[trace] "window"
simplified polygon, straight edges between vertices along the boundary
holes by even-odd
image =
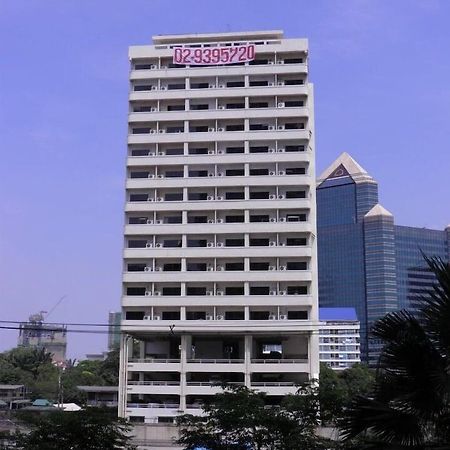
[[[209,109],[209,105],[207,104],[191,104],[190,107],[191,110],[207,110]]]
[[[231,125],[226,125],[226,131],[244,131],[244,124],[229,124]]]
[[[180,215],[178,216],[166,216],[164,219],[164,223],[171,224],[181,224],[182,222],[182,216]]]
[[[230,287],[226,287],[225,290],[225,294],[228,295],[244,295],[244,287],[242,286],[234,286]]]
[[[270,266],[269,262],[250,262],[250,270],[261,271],[265,271],[269,270],[269,266]]]
[[[226,192],[225,197],[228,200],[243,200],[244,198],[244,192]]]
[[[259,131],[268,130],[269,127],[268,124],[250,124],[250,130],[253,131]]]
[[[302,64],[303,62],[303,58],[285,58],[284,60],[284,64]]]
[[[141,263],[139,264],[128,264],[127,267],[128,272],[140,272],[145,270],[146,266],[146,264]]]
[[[250,175],[253,176],[262,176],[269,175],[269,169],[265,168],[258,168],[254,169],[250,169]]]
[[[189,149],[189,154],[195,155],[208,154],[208,148],[191,148],[193,149]]]
[[[206,247],[207,245],[207,240],[205,239],[188,239],[187,242],[187,247]]]
[[[251,238],[250,241],[250,246],[269,246],[269,239],[267,238]]]
[[[196,200],[200,201],[207,200],[208,196],[208,194],[206,193],[201,193],[189,192],[188,195],[188,200],[192,201],[196,201]]]
[[[190,84],[190,88],[193,89],[205,89],[209,88],[209,83],[205,82],[198,82],[200,83],[191,82]]]
[[[163,265],[163,271],[167,272],[174,271],[181,271],[181,264],[179,263],[168,263]]]
[[[306,173],[306,169],[303,167],[300,167],[296,168],[287,168],[285,169],[286,175],[297,175],[302,174],[302,175]]]
[[[142,311],[127,311],[126,314],[126,320],[143,320],[144,316],[144,312]]]
[[[288,320],[307,320],[308,318],[308,312],[306,311],[288,311]]]
[[[189,320],[205,320],[206,318],[206,312],[204,311],[187,311],[186,314],[186,319]]]
[[[185,89],[185,84],[183,83],[172,83],[167,85],[168,90],[174,90]]]
[[[250,215],[250,222],[269,222],[270,218],[270,216],[266,214],[264,215]],[[255,193],[253,194],[258,194],[256,193]]]
[[[298,100],[294,101],[295,100],[291,100],[289,101],[285,101],[285,107],[302,107],[304,106],[304,102],[302,100]]]
[[[226,172],[226,176],[244,176],[244,169],[227,169]]]
[[[307,244],[307,239],[305,238],[287,238],[286,241],[286,245],[289,246],[306,246]]]
[[[250,320],[268,320],[269,318],[270,312],[268,311],[250,311]]]
[[[268,81],[266,80],[251,80],[249,84],[249,86],[253,87],[257,87],[268,86]]]
[[[184,153],[184,152],[183,148],[170,148],[172,149],[167,149],[165,150],[165,154],[169,156],[179,155],[183,155]]]
[[[145,287],[128,287],[126,293],[127,296],[140,296],[145,295]]]
[[[180,296],[181,294],[181,287],[163,287],[162,291],[162,295],[167,296]],[[163,312],[163,316],[164,318],[164,314]]]
[[[244,87],[245,85],[244,81],[230,81],[226,83],[227,88],[228,87]]]
[[[252,153],[267,153],[269,150],[267,146],[250,146],[249,150],[251,154]]]
[[[245,108],[245,103],[227,103],[226,105],[226,109],[240,109]]]
[[[167,201],[182,201],[183,199],[183,193],[181,192],[179,193],[166,193],[164,196],[164,200]]]
[[[231,153],[229,154],[236,153],[244,153],[244,147],[227,147],[226,149],[226,153]]]
[[[162,320],[180,320],[180,312],[178,311],[163,311],[162,314]],[[163,295],[181,295],[179,294],[164,294],[164,289],[163,290]],[[164,288],[166,289],[172,289],[170,288]]]
[[[140,63],[142,64],[137,63],[134,65],[134,69],[137,70],[148,70],[152,69],[152,64],[148,64]]]
[[[170,248],[181,248],[182,246],[182,240],[180,239],[164,239],[163,242],[163,247]]]
[[[245,219],[244,215],[233,215],[231,216],[226,216],[225,221],[227,223],[243,223]]]
[[[147,201],[148,199],[148,194],[130,194],[130,202],[134,202]]]
[[[286,266],[287,268],[287,270],[307,270],[307,263],[303,261],[299,261],[295,262],[287,262]]]
[[[291,80],[286,80],[284,81],[285,85],[300,85],[304,84],[304,81],[301,79],[289,79]]]
[[[151,106],[143,105],[137,105],[133,107],[133,112],[151,112],[155,110],[156,110],[156,108]]]
[[[128,248],[145,248],[147,244],[147,241],[145,240],[129,240],[128,243]]]
[[[244,270],[244,263],[242,262],[236,262],[232,263],[226,263],[225,266],[226,271],[240,271]]]
[[[208,175],[208,171],[206,170],[190,170],[189,173],[189,177],[207,177]]]
[[[304,123],[285,123],[284,127],[285,127],[286,130],[300,129],[304,129],[305,127]]]
[[[188,261],[187,266],[187,271],[206,271],[207,269],[207,264],[205,263],[189,263]]]
[[[250,192],[250,199],[269,199],[270,194],[268,193],[270,192]],[[257,217],[255,216],[254,216],[252,217]],[[263,217],[261,216],[260,216],[258,217]]]
[[[146,224],[148,219],[147,217],[129,217],[128,223],[131,224]]]
[[[305,198],[306,196],[306,195],[305,191],[286,191],[286,197],[287,199],[300,198]]]
[[[209,127],[206,125],[202,126],[190,126],[189,131],[192,132],[207,132],[209,131]]]
[[[130,173],[130,177],[131,179],[142,178],[148,178],[149,171],[140,171],[138,172],[132,172]]]
[[[305,151],[305,146],[303,145],[286,145],[285,150],[287,152],[300,152]]]
[[[131,150],[131,156],[148,156],[150,152],[148,149],[135,149]]]
[[[250,289],[250,295],[269,295],[270,293],[270,287],[266,286],[251,286]]]
[[[249,104],[250,108],[268,108],[268,103],[266,102],[252,102]]]
[[[185,109],[185,105],[183,104],[180,104],[176,105],[168,105],[167,108],[168,111],[184,111]]]
[[[295,222],[306,221],[306,214],[287,214],[286,217],[286,221],[289,222]]]
[[[287,289],[287,294],[290,295],[304,295],[308,293],[307,286],[288,286]]]
[[[150,133],[150,128],[148,127],[140,127],[138,128],[132,128],[132,134],[146,134]]]
[[[152,85],[135,85],[134,87],[134,91],[138,92],[139,91],[148,91],[152,90]]]
[[[244,245],[244,239],[240,238],[231,238],[225,240],[225,246],[228,247],[243,247]]]
[[[181,178],[185,175],[184,174],[183,170],[166,170],[164,174],[166,178]]]
[[[208,217],[206,216],[189,216],[188,219],[188,223],[207,223]]]
[[[225,320],[244,320],[244,311],[226,311],[225,314]]]
[[[189,285],[186,289],[186,294],[192,296],[198,295],[199,296],[205,296],[206,294],[206,287],[189,287]]]

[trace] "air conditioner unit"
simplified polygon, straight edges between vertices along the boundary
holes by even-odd
[[[161,296],[161,291],[156,291],[155,290],[154,295],[159,296]]]
[[[219,86],[218,87],[222,89],[226,87],[225,86],[224,84],[219,84]]]
[[[270,148],[268,149],[269,153],[275,153],[275,149],[274,148]]]
[[[216,88],[216,85],[214,84],[209,84],[209,86],[207,87],[212,88]]]
[[[208,223],[211,224],[215,223],[214,219],[208,219]]]
[[[151,219],[147,219],[146,223],[149,224],[153,224],[153,220]]]
[[[155,107],[151,107],[151,112],[156,112],[157,110],[157,108]]]
[[[148,174],[148,178],[155,178],[155,174]]]
[[[166,65],[161,65],[161,69],[166,69],[169,67]]]
[[[224,315],[220,315],[220,314],[216,316],[216,320],[223,320],[225,319]]]
[[[286,175],[286,172],[284,170],[280,170],[278,173],[278,175],[282,175],[282,176]]]
[[[281,222],[286,222],[286,218],[284,217],[282,217],[278,220]]]
[[[275,86],[275,83],[274,82],[270,82],[269,81],[268,86]]]
[[[208,132],[213,132],[216,130],[212,127],[208,127]]]
[[[215,153],[214,150],[208,150],[208,154],[211,155],[213,155]]]
[[[157,178],[161,178],[159,179],[164,178],[164,175],[163,174],[159,174],[158,173]]]
[[[155,221],[155,224],[163,224],[163,220],[158,219],[158,220]]]
[[[225,270],[224,266],[218,265],[217,268],[218,271],[224,271]]]
[[[153,246],[153,244],[148,242],[147,244],[146,242],[146,248],[152,248]]]
[[[276,195],[272,194],[270,196],[269,194],[269,199],[273,199],[271,200],[276,199]]]
[[[285,196],[283,195],[279,195],[278,198],[281,199],[285,199]]]
[[[280,245],[281,246],[286,246],[286,243],[285,242],[281,242]]]
[[[152,294],[152,292],[150,291],[145,291],[145,296],[151,296]]]
[[[222,172],[218,172],[217,175],[217,176],[221,177],[224,176],[224,173]]]
[[[214,200],[214,197],[213,196],[209,196],[208,195],[207,200],[210,201]]]
[[[278,293],[281,295],[287,295],[287,291],[283,290]]]
[[[280,60],[279,59],[278,64],[284,64],[284,60]]]
[[[224,291],[220,290],[218,290],[217,293],[217,295],[222,296],[224,295]],[[219,317],[218,315],[217,317]]]
[[[162,197],[158,197],[156,200],[156,201],[161,202],[163,201],[163,198]]]
[[[284,271],[287,270],[287,266],[280,266],[280,270]]]
[[[156,130],[152,129],[150,130],[150,134],[155,134],[156,132]]]
[[[276,295],[276,291],[270,291],[270,295],[274,295],[272,296]]]
[[[284,125],[279,125],[278,128],[278,130],[284,130],[285,129]]]
[[[280,320],[287,320],[288,318],[288,316],[284,314],[280,314],[279,319]]]
[[[145,266],[144,271],[148,272],[152,271],[152,268],[149,266]]]
[[[214,317],[211,315],[207,315],[205,316],[206,320],[214,320]]]
[[[162,271],[162,267],[158,266],[156,268],[155,266],[155,271],[160,271],[158,272]]]
[[[224,199],[223,196],[217,196],[217,200],[222,201]]]
[[[157,90],[157,86],[153,85],[152,87],[151,85],[151,90]]]
[[[276,315],[272,314],[269,315],[269,320],[276,320]]]
[[[269,246],[273,246],[271,247],[276,246],[276,242],[272,241],[270,241],[269,244]]]
[[[165,129],[159,129],[159,133],[163,134],[167,132],[166,131]]]
[[[225,130],[225,128],[221,127],[219,127],[218,130],[220,132],[224,132]]]
[[[152,71],[153,70],[157,69],[157,65],[153,64],[151,66]]]
[[[276,222],[277,221],[276,218],[270,218],[270,222]]]
[[[207,269],[207,271],[213,271],[214,270],[213,266],[208,266]]]
[[[277,106],[279,107],[277,108],[281,108],[285,107],[285,103],[283,102],[279,102]]]
[[[285,85],[284,81],[280,81],[276,84],[279,86],[284,86]]]
[[[215,174],[211,172],[209,173],[208,174],[209,177],[214,177],[215,175]]]
[[[149,151],[148,156],[155,156],[155,152],[150,152]]]
[[[153,320],[161,320],[161,316],[157,315],[154,315],[153,318]]]
[[[217,245],[217,247],[224,247],[224,244],[222,242],[218,242]]]
[[[279,147],[278,152],[285,152],[285,148],[280,148]]]
[[[219,218],[219,220],[218,218],[216,222],[219,223],[223,223],[224,222],[223,219]]]
[[[269,271],[273,271],[277,269],[276,268],[275,266],[269,266]],[[273,290],[272,292],[271,290],[271,295],[275,295],[276,294],[272,294]]]
[[[269,65],[273,65],[274,63],[274,61],[273,60],[269,60],[268,63]]]
[[[143,318],[143,320],[151,320],[151,316],[147,315],[146,314]]]
[[[149,202],[153,202],[154,200],[154,198],[150,197],[146,200]]]
[[[157,248],[162,248],[162,244],[160,243],[156,243],[155,246]]]
[[[210,242],[208,242],[207,244],[207,248],[208,247],[210,248],[214,246],[214,243]]]
[[[271,131],[275,130],[275,126],[271,125],[269,125],[268,128],[268,130],[272,130]]]
[[[158,152],[159,157],[160,156],[164,156],[165,154],[165,152]]]
[[[218,150],[217,153],[223,155],[224,154],[224,150]]]
[[[275,172],[274,171],[270,171],[269,174],[270,176],[274,176],[275,174]]]
[[[220,110],[224,110],[225,108],[225,106],[223,105],[219,105],[218,108]]]
[[[167,90],[168,89],[167,86],[161,86],[160,89],[163,90]]]
[[[206,291],[206,295],[208,296],[212,296],[213,295],[213,291]]]

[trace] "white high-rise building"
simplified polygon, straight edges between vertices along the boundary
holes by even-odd
[[[221,389],[217,383],[226,382],[266,391],[270,403],[276,404],[287,393],[295,392],[298,383],[318,376],[319,368],[313,90],[308,80],[308,45],[306,39],[285,39],[281,31],[156,36],[152,45],[130,47],[129,54],[131,64],[124,248],[123,306],[119,414],[137,422],[168,422],[181,412],[198,413],[201,402]]]

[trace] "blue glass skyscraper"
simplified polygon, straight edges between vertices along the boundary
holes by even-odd
[[[319,302],[321,307],[354,307],[361,323],[361,345],[362,359],[375,364],[380,344],[369,337],[371,323],[387,313],[402,308],[414,308],[418,296],[427,292],[434,281],[433,275],[429,273],[420,251],[431,256],[438,256],[446,260],[450,260],[450,226],[444,231],[398,226],[394,225],[394,216],[378,203],[378,184],[350,155],[344,153],[318,178],[317,195],[319,289]]]

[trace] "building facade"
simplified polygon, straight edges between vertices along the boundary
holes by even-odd
[[[319,176],[317,188],[319,276],[319,301],[321,307],[355,307],[361,326],[361,351],[363,361],[376,364],[381,344],[370,337],[370,326],[378,319],[388,313],[403,308],[415,309],[418,297],[428,292],[435,278],[428,270],[422,256],[421,251],[430,256],[438,256],[445,260],[450,259],[450,226],[441,231],[395,225],[393,215],[378,203],[378,184],[348,153],[344,153]]]
[[[321,322],[319,336],[320,353],[319,356],[320,362],[337,371],[344,370],[352,367],[353,365],[361,362],[360,355],[360,324],[354,308],[319,308],[319,318]]]
[[[216,384],[223,382],[239,384],[268,392],[268,402],[277,403],[286,394],[296,391],[296,383],[319,376],[318,327],[313,90],[308,80],[308,48],[306,39],[285,39],[281,31],[153,37],[153,45],[130,47],[130,104],[126,190],[119,414],[136,422],[169,422],[180,413],[198,413],[201,402],[221,389]]]
[[[108,317],[108,351],[117,350],[120,346],[120,332],[121,316],[121,312],[110,311]]]
[[[51,353],[53,362],[58,363],[63,363],[66,361],[67,339],[67,327],[64,325],[44,324],[44,317],[42,312],[31,315],[28,322],[22,322],[19,326],[19,331],[18,346],[25,347],[44,348],[47,352]]]

